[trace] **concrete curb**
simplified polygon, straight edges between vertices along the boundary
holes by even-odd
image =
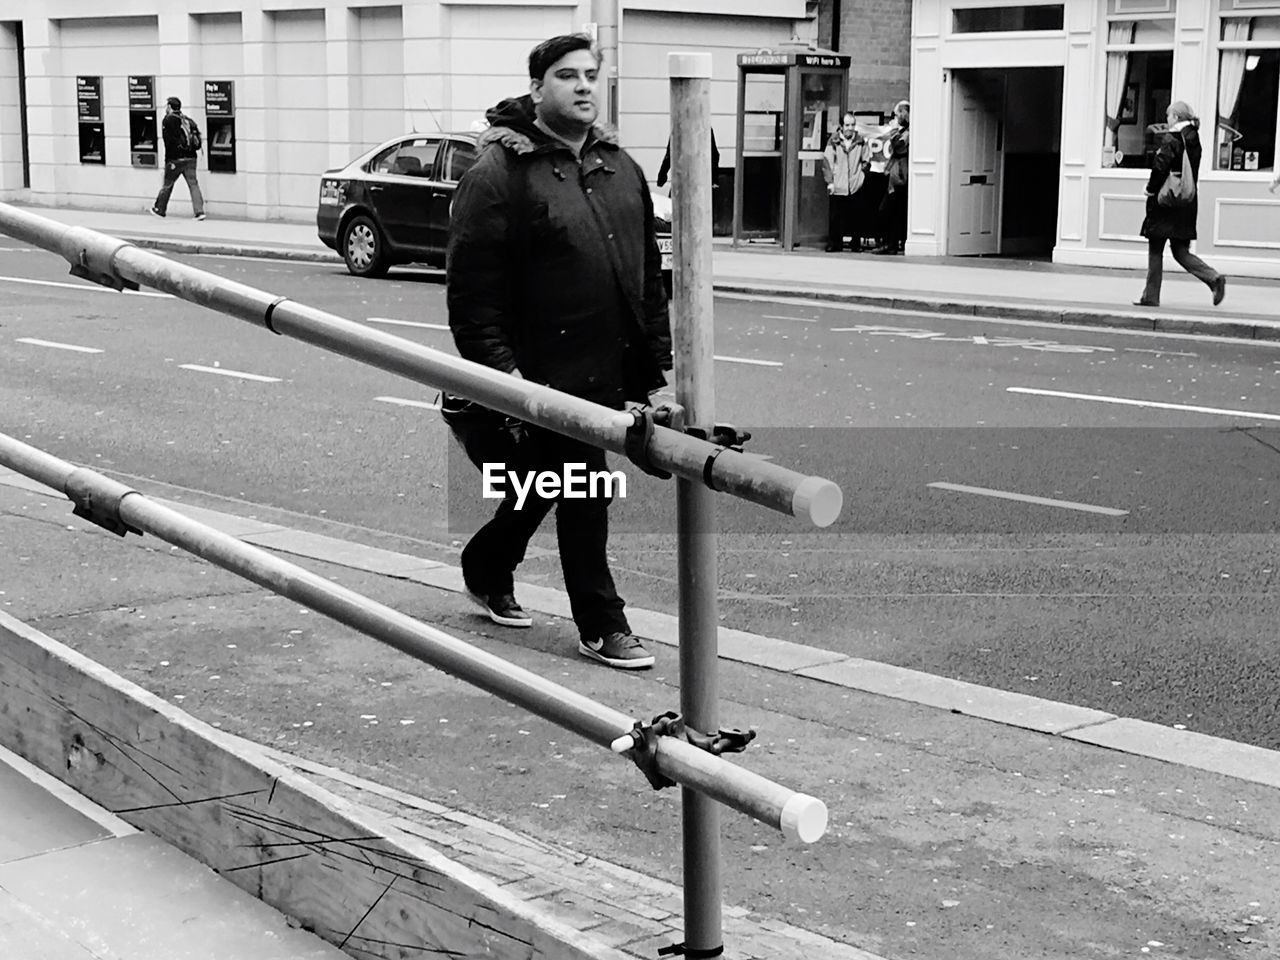
[[[1246,319],[1220,320],[1191,315],[1153,315],[1121,310],[1090,309],[1076,305],[1019,303],[1007,301],[997,302],[915,296],[831,288],[777,285],[732,279],[715,281],[714,287],[717,292],[746,294],[769,297],[787,297],[870,306],[896,310],[929,312],[981,318],[1029,320],[1042,322],[1142,330],[1156,332],[1210,335],[1252,340],[1280,341],[1280,323],[1270,322],[1253,323]]]
[[[1191,315],[1153,315],[1121,310],[1090,309],[1074,305],[982,301],[885,293],[854,289],[795,286],[748,282],[740,279],[715,280],[715,292],[747,294],[765,297],[789,297],[906,311],[941,313],[961,316],[1141,330],[1152,332],[1208,335],[1247,340],[1280,342],[1280,322],[1251,322],[1247,319],[1219,320]],[[233,243],[229,241],[191,241],[148,236],[120,237],[138,247],[161,251],[215,256],[252,257],[302,262],[343,263],[342,257],[330,250]]]

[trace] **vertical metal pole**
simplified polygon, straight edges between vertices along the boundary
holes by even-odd
[[[677,401],[684,407],[687,424],[711,429],[714,419],[712,260],[712,202],[710,138],[710,105],[711,55],[703,53],[669,53],[674,256],[673,267],[675,383]],[[704,733],[718,730],[718,654],[717,571],[714,492],[696,481],[677,479],[679,653],[682,713],[690,727]],[[697,957],[722,947],[719,811],[715,804],[690,789],[682,788],[685,934],[685,950]]]

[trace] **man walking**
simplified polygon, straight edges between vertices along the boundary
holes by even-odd
[[[167,101],[166,113],[161,127],[165,156],[165,168],[162,186],[149,212],[158,217],[165,217],[172,190],[179,176],[183,177],[187,183],[196,220],[205,220],[204,201],[197,179],[196,160],[201,144],[199,129],[192,120],[181,112],[181,100],[171,96]]]
[[[486,114],[491,127],[481,135],[479,157],[455,191],[447,263],[447,303],[455,343],[464,358],[618,409],[666,384],[663,371],[671,368],[669,321],[648,185],[640,166],[618,146],[615,132],[596,125],[599,59],[586,35],[563,35],[541,42],[529,55],[530,95],[500,102]],[[607,562],[608,495],[578,499],[530,495],[520,508],[509,486],[507,497],[462,551],[462,570],[467,591],[494,623],[526,628],[532,621],[514,599],[514,572],[542,519],[555,506],[559,553],[581,655],[619,669],[652,667],[655,658],[631,632]],[[603,450],[530,426],[515,445],[521,471],[564,471],[566,464],[584,465],[587,472],[606,470]],[[482,445],[467,444],[469,457],[483,459]]]

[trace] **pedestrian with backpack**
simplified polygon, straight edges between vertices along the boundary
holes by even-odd
[[[154,203],[148,210],[152,215],[164,218],[167,214],[167,208],[174,185],[180,176],[186,179],[196,220],[205,220],[204,201],[197,179],[196,164],[198,154],[202,147],[202,137],[199,129],[193,120],[181,112],[181,100],[171,96],[167,101],[166,113],[161,128],[165,157],[165,166],[163,183]]]
[[[1213,305],[1219,305],[1225,296],[1226,278],[1190,251],[1190,242],[1197,238],[1198,194],[1198,170],[1202,153],[1198,132],[1199,120],[1189,105],[1182,101],[1175,101],[1167,108],[1167,127],[1160,133],[1161,141],[1155,155],[1146,190],[1146,214],[1140,234],[1148,239],[1148,263],[1146,283],[1140,298],[1134,304],[1140,306],[1160,306],[1164,248],[1167,242],[1177,264],[1211,288]]]

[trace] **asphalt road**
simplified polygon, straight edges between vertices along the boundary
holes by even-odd
[[[847,506],[837,526],[818,533],[753,508],[724,503],[721,513],[721,614],[728,625],[892,663],[1268,746],[1280,746],[1277,648],[1277,454],[1280,448],[1280,350],[1266,344],[836,308],[811,303],[720,298],[716,302],[717,403],[720,417],[755,432],[748,449],[841,482]],[[455,549],[475,504],[476,475],[453,463],[431,390],[174,299],[103,292],[68,278],[61,261],[47,254],[5,250],[0,251],[0,430],[147,489],[242,511],[260,505],[343,525],[357,539]],[[402,270],[381,281],[359,281],[330,266],[195,257],[201,268],[313,304],[430,346],[450,350],[439,275]],[[633,474],[628,497],[615,508],[616,575],[630,603],[671,611],[675,597],[671,486]],[[527,579],[556,583],[555,555],[539,551],[522,572]]]

